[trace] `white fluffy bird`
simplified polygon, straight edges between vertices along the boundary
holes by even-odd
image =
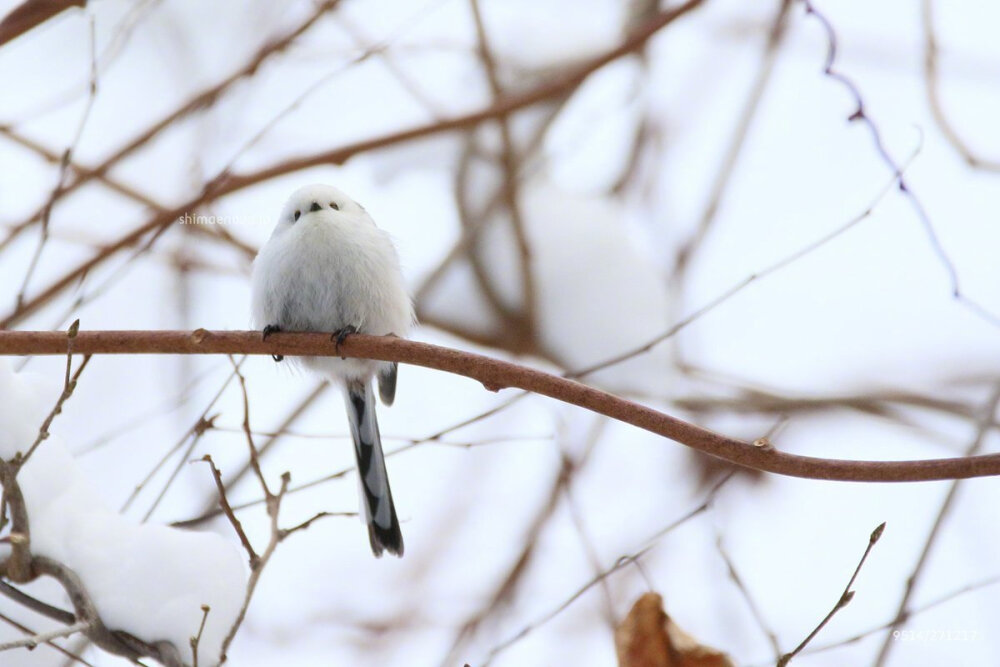
[[[274,230],[254,261],[252,277],[252,316],[256,326],[263,328],[264,338],[276,331],[308,331],[331,332],[338,342],[351,333],[405,336],[415,320],[411,300],[405,287],[398,257],[389,235],[378,228],[364,208],[337,189],[326,185],[311,185],[296,190],[285,205]],[[301,357],[301,364],[340,385],[344,394],[362,488],[361,503],[373,553],[379,558],[385,550],[402,557],[403,541],[389,485],[376,417],[372,378],[377,378],[380,398],[387,405],[393,404],[398,366],[394,363],[331,357]]]

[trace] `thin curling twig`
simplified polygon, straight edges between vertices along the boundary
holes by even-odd
[[[39,430],[37,437],[24,455],[15,457],[15,472],[23,466],[37,449],[43,441],[51,435],[48,430],[56,416],[61,413],[63,405],[72,395],[77,385],[78,379],[89,362],[91,355],[85,355],[82,362],[75,372],[71,376],[73,347],[74,341],[79,331],[79,318],[72,323],[66,334],[66,352],[67,356],[63,390],[52,410],[45,419]]]
[[[240,541],[247,553],[251,567],[260,559],[252,546],[243,528],[241,523],[235,515],[226,495],[226,491],[221,474],[210,455],[206,454],[200,460],[209,464],[219,495],[219,503],[225,515],[240,539]]]
[[[861,569],[874,546],[883,534],[886,524],[884,522],[874,529],[870,536],[869,542],[853,574],[846,585],[842,594],[831,610],[804,640],[792,651],[781,656],[777,663],[777,667],[785,667],[795,656],[801,652],[832,618],[836,613],[850,603],[854,596],[854,591],[851,589]]]
[[[27,648],[30,650],[36,648],[39,644],[46,643],[54,639],[68,636],[89,629],[90,623],[86,621],[81,621],[68,626],[47,632],[32,635],[0,644],[0,652],[17,648]]]

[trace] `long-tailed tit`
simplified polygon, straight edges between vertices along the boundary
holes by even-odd
[[[412,304],[404,283],[397,253],[388,234],[378,228],[364,208],[334,187],[313,184],[296,190],[287,202],[270,237],[254,261],[252,277],[252,316],[256,326],[262,327],[265,336],[278,331],[313,331],[332,332],[339,343],[350,333],[405,335],[415,320]],[[361,483],[361,502],[373,553],[379,558],[385,550],[402,557],[403,542],[387,476],[375,409],[373,378],[377,378],[380,398],[388,406],[394,401],[398,364],[359,359],[342,359],[334,357],[301,357],[300,362],[307,368],[330,379],[343,389]]]

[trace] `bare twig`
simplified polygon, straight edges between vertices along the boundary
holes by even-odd
[[[907,580],[905,589],[891,626],[886,634],[873,667],[882,667],[886,662],[894,644],[891,632],[907,621],[909,614],[909,602],[926,565],[934,544],[948,516],[961,484],[955,479],[950,485],[926,540],[924,546],[911,574]],[[1000,383],[998,383],[983,408],[976,434],[966,451],[966,455],[971,456],[980,451],[990,430],[1000,403]]]
[[[754,283],[789,266],[822,247],[871,216],[875,208],[897,183],[897,179],[894,175],[880,190],[864,210],[856,216],[806,245],[759,271],[752,274],[691,313],[679,321],[667,330],[641,345],[581,369],[564,374],[565,377],[577,379],[590,375],[650,351],[708,313],[715,309]],[[464,248],[469,244],[482,225],[466,230],[455,252]],[[904,171],[919,151],[919,146],[903,165]],[[497,346],[498,341],[478,341]],[[466,337],[476,341],[475,335],[470,337],[466,332],[461,332]],[[425,286],[432,284],[430,278]],[[497,299],[491,299],[495,306]]]
[[[351,37],[364,54],[377,55],[388,72],[390,72],[404,90],[436,119],[444,116],[444,111],[416,81],[411,76],[404,68],[398,65],[392,53],[387,47],[393,41],[396,35],[385,38],[379,43],[372,45],[373,40],[365,34],[364,30],[346,15],[342,13],[336,16],[337,22]]]
[[[884,522],[874,529],[870,536],[869,542],[855,570],[844,589],[843,593],[830,611],[800,644],[790,652],[781,656],[777,663],[777,667],[784,667],[805,648],[808,643],[817,635],[836,613],[850,603],[854,596],[854,592],[851,588],[855,581],[871,550],[883,534],[886,525]]]
[[[711,414],[717,412],[744,414],[749,413],[785,415],[799,413],[821,413],[839,410],[851,410],[904,423],[904,409],[913,408],[978,421],[977,412],[961,401],[901,390],[893,390],[808,396],[782,395],[777,391],[727,382],[725,386],[738,390],[734,396],[701,396],[679,397],[672,400],[676,406],[686,411],[697,414]]]
[[[143,516],[143,521],[148,521],[154,511],[166,494],[180,470],[188,459],[195,446],[205,432],[213,428],[213,420],[218,416],[214,414],[210,417],[201,416],[186,434],[162,457],[157,462],[146,476],[137,484],[119,510],[124,513],[138,497],[141,492],[168,460],[176,452],[190,439],[188,446],[179,464],[175,466],[169,478]]]
[[[252,546],[243,528],[241,523],[234,514],[227,497],[225,487],[223,483],[221,473],[215,464],[210,455],[206,454],[200,460],[209,464],[218,492],[218,501],[221,508],[233,528],[237,534],[240,541],[247,553],[251,567],[260,559]]]
[[[251,571],[242,605],[236,619],[222,644],[221,661],[225,662],[229,645],[231,644],[244,620],[257,585],[264,568],[267,564],[283,537],[282,532],[278,524],[278,517],[281,501],[288,487],[290,476],[287,472],[282,475],[280,488],[276,494],[272,494],[261,476],[260,480],[267,499],[267,510],[270,521],[271,534],[268,544],[257,560],[251,563]]]
[[[199,662],[198,655],[198,648],[210,611],[210,606],[206,605],[202,605],[203,616],[197,634],[190,639],[190,644],[192,652],[192,667],[198,667]]]
[[[962,138],[945,112],[941,97],[939,71],[938,67],[939,51],[935,30],[933,0],[922,0],[922,16],[924,43],[924,72],[928,103],[934,120],[945,139],[962,157],[970,167],[987,171],[1000,171],[1000,160],[983,157]]]
[[[563,493],[570,516],[581,545],[582,550],[594,574],[598,574],[601,570],[600,556],[596,546],[586,526],[585,515],[578,503],[574,491],[574,480],[570,479],[564,486]],[[578,473],[584,463],[590,460],[609,422],[605,419],[597,418],[589,429],[583,444],[583,454],[577,458],[575,465]],[[612,633],[618,621],[614,611],[614,603],[610,586],[605,579],[601,585],[604,619]],[[565,447],[561,447],[566,457]]]
[[[592,588],[606,579],[612,574],[629,565],[635,563],[659,544],[661,539],[681,525],[701,514],[709,509],[719,491],[733,475],[727,475],[709,490],[701,504],[695,508],[662,528],[644,541],[645,546],[634,553],[619,557],[614,565],[595,576],[552,610],[527,625],[508,639],[492,648],[485,659],[480,664],[484,667],[498,655],[539,627],[550,621]]]
[[[438,441],[447,434],[488,418],[506,409],[528,395],[526,392],[522,392],[492,408],[422,438],[410,440],[408,444],[386,453],[386,457],[392,457],[425,443]],[[356,470],[356,466],[352,465],[348,467],[314,480],[289,487],[287,495],[302,491],[346,476]],[[207,508],[194,518],[172,523],[176,527],[192,528],[219,515],[222,509],[214,508]],[[233,510],[238,511],[266,503],[266,498],[260,499],[233,505]],[[285,432],[285,428],[279,428],[277,432],[270,436],[271,440],[261,448],[259,454],[263,455],[268,445]],[[251,468],[248,462],[241,472],[245,472]],[[328,387],[328,382],[319,384],[320,389]],[[235,480],[231,480],[226,484],[228,489]],[[284,424],[290,424],[291,417],[285,420]],[[292,414],[304,406],[300,405]]]
[[[818,238],[761,270],[748,276],[680,320],[667,330],[640,346],[589,366],[568,376],[580,377],[592,374],[620,363],[651,350],[661,343],[673,337],[680,331],[740,293],[750,285],[784,269],[819,249],[859,224],[871,216],[876,206],[891,190],[899,178],[895,176],[882,187],[868,206],[859,214]],[[916,155],[916,150],[901,168],[905,169]]]
[[[729,576],[746,603],[756,623],[771,645],[774,652],[775,660],[780,660],[782,653],[777,636],[767,623],[760,608],[746,586],[736,569],[735,565],[724,547],[722,535],[718,534],[716,538],[716,548],[726,566]]]
[[[50,437],[49,428],[57,415],[61,414],[63,405],[72,395],[76,388],[79,377],[89,362],[91,355],[85,355],[80,365],[71,377],[73,344],[79,330],[79,320],[75,320],[68,330],[66,340],[67,356],[63,390],[54,406],[41,425],[37,437],[23,456],[15,456],[14,465],[19,470],[30,458],[43,441]]]
[[[163,206],[146,194],[139,191],[127,184],[107,174],[89,176],[91,170],[71,159],[67,159],[44,146],[40,143],[18,132],[13,128],[0,125],[0,134],[21,146],[30,150],[43,158],[50,163],[58,164],[65,159],[68,165],[77,175],[96,179],[111,190],[147,207],[156,210],[163,210]]]
[[[36,648],[39,644],[46,643],[53,639],[66,637],[76,633],[85,631],[90,627],[90,623],[86,621],[80,621],[66,627],[42,633],[38,633],[27,637],[2,643],[0,643],[0,652],[17,648],[25,648],[32,649]]]
[[[490,438],[477,441],[465,442],[452,442],[444,441],[431,437],[411,440],[406,444],[385,453],[387,459],[411,450],[420,445],[431,443],[452,447],[468,448],[512,440],[516,438]],[[355,464],[316,479],[289,487],[286,496],[325,484],[332,481],[343,478],[357,470]],[[171,526],[185,528],[193,528],[224,513],[222,508],[210,507],[193,518],[173,522]],[[265,504],[266,498],[261,498],[232,505],[232,511],[237,512]],[[329,512],[328,516],[357,516],[357,512]],[[308,435],[296,434],[300,437],[329,438],[334,436],[327,435]],[[272,435],[293,435],[290,433],[278,433]],[[383,435],[383,441],[389,438]],[[239,432],[244,433],[241,426]],[[525,439],[540,439],[539,437]]]
[[[841,84],[853,99],[857,109],[847,118],[851,122],[860,122],[866,125],[872,136],[877,154],[898,180],[899,189],[910,202],[926,234],[931,247],[947,274],[953,298],[976,315],[995,326],[1000,326],[1000,317],[966,295],[961,290],[957,268],[946,251],[921,200],[909,187],[903,176],[903,167],[889,154],[878,126],[865,111],[864,101],[858,86],[852,79],[835,68],[838,50],[838,41],[836,32],[830,20],[822,13],[818,11],[811,0],[800,0],[809,15],[819,23],[825,32],[827,43],[827,52],[823,71],[824,75]]]
[[[710,230],[739,157],[775,68],[781,44],[786,32],[789,10],[792,5],[792,0],[780,0],[779,7],[768,33],[761,62],[740,116],[734,129],[725,155],[713,182],[707,203],[702,211],[695,233],[678,249],[673,275],[675,282],[683,276],[694,254]]]
[[[270,498],[272,495],[269,489],[261,467],[259,461],[258,451],[254,442],[249,420],[249,399],[246,387],[246,382],[245,378],[240,371],[240,367],[245,357],[238,362],[234,359],[232,355],[229,355],[229,359],[239,382],[243,403],[243,420],[242,424],[248,447],[250,464],[253,471],[266,495]]]
[[[471,178],[476,154],[474,133],[467,133],[454,176],[456,208],[462,227],[462,235],[452,251],[440,263],[441,272],[437,276],[443,276],[445,267],[459,258],[467,258],[475,280],[475,287],[482,293],[485,303],[494,313],[498,321],[502,323],[501,330],[494,338],[503,338],[509,328],[511,335],[507,336],[509,349],[527,352],[531,350],[531,340],[525,337],[524,327],[518,325],[519,313],[516,306],[510,306],[496,286],[495,276],[491,275],[485,265],[479,242],[482,230],[491,222],[489,205],[484,211],[473,211],[468,197],[470,184],[479,182]],[[477,342],[489,344],[482,340]]]
[[[442,667],[455,664],[466,640],[500,607],[510,601],[519,583],[526,573],[537,548],[539,536],[551,520],[555,512],[559,498],[575,471],[573,463],[564,455],[559,472],[554,477],[544,501],[540,503],[523,538],[520,542],[522,546],[515,558],[511,560],[503,575],[482,606],[468,617],[459,629],[446,656],[441,663]]]
[[[981,580],[961,587],[910,610],[908,618],[912,619],[920,614],[966,594],[1000,583],[1000,575]],[[857,642],[867,637],[891,628],[895,621],[893,620],[854,635],[842,640],[819,646],[815,646],[803,651],[803,655],[823,652]]]
[[[314,523],[320,519],[334,517],[356,517],[358,512],[334,512],[322,511],[317,513],[308,519],[297,524],[289,528],[284,528],[279,530],[279,541],[283,540],[292,534],[301,531],[307,530]]]
[[[240,534],[240,538],[249,554],[250,566],[251,571],[243,603],[233,624],[223,642],[221,652],[221,661],[225,662],[228,649],[244,620],[255,590],[263,571],[277,547],[284,539],[294,532],[308,528],[311,523],[328,514],[322,513],[290,529],[282,529],[279,525],[279,515],[281,503],[288,489],[291,475],[287,472],[281,474],[279,491],[271,492],[260,465],[249,422],[249,399],[244,378],[235,359],[230,354],[230,361],[238,378],[242,394],[244,411],[243,426],[250,454],[251,466],[265,496],[267,513],[270,521],[270,537],[267,545],[261,554],[257,555],[251,546],[230,508],[228,515]],[[213,472],[224,508],[229,505],[220,476],[213,466]]]
[[[90,74],[87,101],[73,140],[61,156],[55,187],[41,212],[41,231],[38,242],[16,296],[16,304],[18,308],[24,301],[25,293],[40,260],[43,250],[49,239],[51,213],[54,204],[62,192],[76,148],[80,141],[95,102],[98,91],[95,22],[92,15],[89,22],[90,66]]]
[[[170,475],[143,517],[144,522],[149,519],[167,493],[183,467],[190,458],[194,450],[204,433],[212,428],[215,415],[209,416],[209,412],[223,394],[236,375],[234,371],[226,379],[192,426],[180,439],[157,463],[142,481],[138,484],[124,504],[122,510],[127,509],[167,460],[187,442],[187,447],[175,465]]]
[[[330,387],[329,382],[323,381],[317,384],[311,392],[292,409],[273,434],[268,434],[268,439],[256,450],[258,458],[263,458],[282,438],[286,431],[306,413],[308,409],[327,393]],[[227,492],[243,479],[252,469],[252,461],[248,458],[243,466],[226,478],[224,486]],[[210,508],[206,507],[203,514],[208,512]]]
[[[501,137],[501,149],[500,160],[503,172],[502,189],[519,255],[519,260],[522,301],[521,316],[511,323],[523,330],[515,334],[532,341],[537,322],[536,299],[531,249],[529,245],[525,221],[522,215],[518,182],[519,178],[518,157],[508,118],[505,114],[497,119]],[[485,68],[494,103],[504,98],[504,91],[500,83],[497,67],[484,24],[478,0],[470,0],[481,60]]]
[[[45,645],[62,654],[67,660],[67,664],[76,663],[84,665],[88,667],[94,667],[94,665],[84,659],[80,656],[64,648],[51,640],[44,643]],[[29,635],[33,635],[38,634],[23,624],[0,612],[0,620],[1,620],[22,632]],[[73,615],[69,614],[70,623]]]
[[[469,195],[480,187],[478,179],[471,179],[475,144],[475,136],[470,132],[455,173],[456,208],[462,225],[461,234],[439,263],[421,282],[415,290],[415,299],[420,321],[479,344],[507,350],[516,354],[530,354],[545,357],[557,363],[554,355],[542,348],[542,342],[524,325],[524,306],[508,306],[495,285],[495,277],[491,276],[483,262],[484,253],[476,251],[482,235],[489,226],[497,222],[496,213],[508,202],[502,180],[489,196],[476,196],[486,203],[474,210]],[[460,259],[468,259],[475,276],[476,285],[504,325],[491,332],[484,332],[474,327],[467,326],[457,320],[445,320],[422,307],[428,295]],[[537,110],[543,117],[534,120],[535,125],[521,152],[519,175],[522,179],[530,176],[529,158],[537,154],[552,123],[558,118],[572,91],[568,91],[550,100],[546,106]]]

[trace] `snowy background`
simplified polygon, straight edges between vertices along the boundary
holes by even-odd
[[[769,437],[782,450],[830,458],[893,459],[957,456],[971,446],[1000,376],[1000,83],[999,6],[985,2],[815,2],[836,33],[836,69],[857,87],[886,155],[864,121],[847,122],[858,106],[846,85],[823,73],[831,37],[801,3],[705,0],[632,52],[508,117],[507,128],[492,120],[356,153],[343,163],[266,173],[276,165],[477,111],[538,88],[621,44],[659,10],[655,2],[480,0],[480,32],[469,0],[345,0],[326,9],[286,46],[247,68],[266,45],[295,31],[318,12],[309,2],[106,0],[61,15],[0,48],[0,319],[8,329],[63,329],[80,317],[82,329],[246,329],[250,265],[289,193],[302,184],[325,181],[351,193],[396,240],[422,323],[413,337],[563,373],[627,352],[670,329],[756,274],[764,274],[654,348],[589,377],[588,381],[737,438]],[[545,398],[526,397],[471,425],[450,429],[515,397],[441,372],[404,366],[395,405],[379,414],[388,462],[406,545],[405,559],[373,559],[357,517],[326,517],[283,542],[267,567],[229,660],[233,665],[614,665],[613,629],[641,593],[655,589],[680,627],[744,665],[765,665],[797,645],[835,604],[878,523],[888,524],[855,583],[856,597],[822,631],[795,665],[875,664],[906,588],[951,484],[842,484],[739,473],[719,489],[711,506],[664,535],[656,534],[700,505],[726,470],[671,442]],[[204,453],[231,479],[246,463],[242,397],[228,358],[161,356],[95,356],[53,427],[101,505],[154,525],[190,520],[212,506],[216,492]],[[962,482],[908,602],[910,639],[889,640],[888,665],[1000,665],[998,490],[996,479]],[[296,414],[263,458],[270,480],[288,470],[295,488],[353,465],[340,398],[310,377],[258,356],[242,363],[258,445]],[[349,473],[286,496],[280,522],[290,527],[322,511],[356,512],[356,481]],[[216,216],[216,225],[169,224],[105,258],[103,248],[200,195],[221,175],[265,175],[181,214]],[[92,169],[168,117],[165,127],[51,207],[45,244],[38,219],[58,184],[78,178],[57,160],[70,147],[72,164]],[[59,395],[65,358],[11,359],[13,367],[50,378],[52,396],[34,399],[43,417]],[[0,597],[0,641],[24,636],[9,620],[40,631],[56,625]],[[161,568],[123,550],[151,583],[135,588],[134,615],[155,607]],[[3,665],[62,665],[67,657],[46,646],[0,655]],[[270,530],[260,503],[238,512],[252,542],[262,549]],[[58,641],[96,665],[125,664],[72,638]],[[244,474],[228,494],[234,504],[259,500],[261,486]],[[642,557],[565,604],[596,575],[651,544]],[[42,580],[26,590],[66,609],[58,585]],[[50,297],[46,290],[98,254],[103,260]],[[196,525],[239,546],[230,524],[217,517]],[[170,116],[203,91],[222,88],[190,112]],[[930,75],[927,66],[928,26],[938,47]],[[194,439],[189,432],[204,414],[213,426]],[[895,186],[893,165],[905,166],[906,192]],[[118,540],[91,536],[109,554]],[[990,432],[981,451],[997,451],[998,439]],[[20,3],[1,0],[0,17]]]

